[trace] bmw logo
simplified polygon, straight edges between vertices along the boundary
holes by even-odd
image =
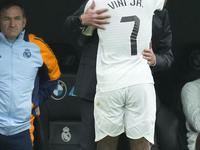
[[[63,99],[66,95],[67,91],[67,87],[65,83],[63,81],[59,80],[58,81],[58,85],[57,86],[53,92],[54,93],[50,96],[55,100],[59,100]]]

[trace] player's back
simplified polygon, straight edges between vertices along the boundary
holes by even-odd
[[[100,89],[102,87],[106,91],[124,87],[140,83],[152,83],[153,81],[150,69],[148,65],[146,60],[142,56],[142,52],[145,48],[149,48],[149,44],[151,40],[152,23],[152,19],[154,11],[159,8],[161,9],[165,0],[107,0],[106,0],[95,0],[95,9],[105,8],[109,8],[107,13],[111,15],[110,24],[103,25],[106,27],[106,30],[98,29],[99,41],[97,60],[97,78]]]
[[[103,46],[102,49],[109,52],[110,55],[114,56],[118,56],[119,58],[126,57],[130,57],[134,55],[139,56],[144,49],[149,47],[149,43],[151,39],[152,16],[156,7],[156,0],[142,0],[144,1],[139,0],[133,1],[135,0],[118,0],[114,1],[108,0],[95,0],[95,9],[105,8],[105,7],[109,8],[108,14],[111,14],[110,24],[106,25],[105,23],[106,30],[99,29],[98,31],[100,42]]]

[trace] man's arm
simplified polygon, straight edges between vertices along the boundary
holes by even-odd
[[[32,34],[30,34],[29,37],[29,41],[34,43],[35,44],[40,48],[40,52],[43,59],[43,66],[39,68],[36,80],[35,81],[35,88],[34,86],[35,94],[33,91],[33,95],[36,94],[34,98],[33,96],[33,101],[34,107],[36,107],[41,103],[48,99],[57,85],[57,81],[60,76],[61,73],[58,64],[58,62],[53,52],[49,46],[40,38],[39,38]]]
[[[41,104],[45,101],[49,99],[50,96],[56,87],[57,86],[58,80],[53,80],[45,81],[41,80],[39,83],[39,104]]]
[[[143,55],[145,57],[142,57],[148,61],[147,63],[151,66],[151,68],[153,73],[158,71],[162,71],[167,69],[170,67],[174,60],[173,54],[171,49],[172,47],[172,33],[171,31],[169,18],[168,11],[165,9],[164,8],[161,12],[157,11],[155,13],[156,17],[155,15],[153,21],[153,26],[156,26],[158,23],[161,27],[162,28],[160,33],[157,33],[157,30],[153,30],[152,47],[153,48],[146,49],[144,50]],[[161,24],[160,22],[161,20]]]
[[[87,0],[86,2],[82,4],[78,10],[72,15],[68,17],[67,16],[66,23],[67,27],[73,32],[78,32],[79,34],[82,30],[82,27],[87,26],[89,25],[94,26],[98,28],[104,29],[106,28],[101,25],[103,24],[107,24],[110,22],[104,19],[110,18],[110,15],[106,14],[102,14],[102,13],[107,11],[108,10],[107,8],[103,8],[98,10],[94,10],[95,6],[95,2],[93,1],[89,8],[84,12],[84,9],[87,3]]]
[[[52,81],[40,81],[39,86],[39,92],[38,90],[39,95],[35,97],[37,98],[35,99],[38,99],[38,103],[34,103],[37,105],[35,106],[34,107],[32,111],[34,112],[32,113],[35,117],[35,115],[39,116],[40,114],[40,110],[39,105],[43,103],[44,103],[44,101],[48,100],[50,96],[51,95],[58,84],[58,80],[54,80]],[[32,96],[33,100],[35,98],[33,94],[33,97]],[[35,93],[33,92],[34,95]]]
[[[83,26],[80,21],[81,21],[79,17],[84,13],[84,9],[87,2],[87,0],[79,7],[79,9],[75,11],[73,15],[67,17],[66,21],[66,25],[72,35],[73,34],[75,33],[79,35],[81,33],[82,29],[81,27]]]
[[[157,46],[154,47],[156,47],[155,51],[156,61],[156,65],[152,67],[152,72],[162,71],[168,69],[171,65],[173,63],[174,59],[172,51],[172,33],[170,25],[169,15],[167,9],[165,9],[163,10],[164,16],[160,15],[162,16],[157,15],[162,19],[163,26],[159,41],[158,42]],[[158,10],[156,13],[155,11],[155,15],[159,14],[157,13],[161,14]]]
[[[96,28],[105,29],[105,27],[101,25],[105,24],[109,24],[110,23],[108,20],[104,20],[111,17],[109,14],[101,14],[103,13],[109,10],[107,9],[109,8],[104,8],[96,10],[94,10],[95,6],[95,1],[92,1],[92,3],[80,17],[82,21],[82,24],[85,25],[95,26]]]

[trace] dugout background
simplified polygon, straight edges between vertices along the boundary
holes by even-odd
[[[179,96],[180,91],[183,84],[189,81],[200,77],[200,10],[199,8],[200,4],[200,0],[168,0],[166,8],[168,9],[170,18],[172,32],[173,34],[173,52],[175,60],[171,68],[165,71],[156,73],[155,77],[156,86],[161,102],[172,109],[180,97]],[[42,37],[47,44],[51,47],[55,54],[58,60],[61,70],[62,74],[72,73],[76,74],[78,67],[81,51],[80,47],[77,44],[73,36],[68,34],[65,24],[66,17],[73,14],[85,0],[18,0],[24,5],[26,12],[27,18],[27,22],[26,31],[34,34],[39,37]],[[196,67],[192,66],[189,60],[189,55],[194,51],[198,51],[194,54],[199,57],[195,58]]]
[[[189,56],[192,51],[196,50],[200,50],[200,10],[199,8],[200,4],[200,0],[169,0],[166,7],[169,12],[171,25],[173,36],[173,52],[175,60],[171,68],[163,72],[157,73],[155,75],[156,84],[159,95],[162,102],[168,106],[171,107],[174,100],[174,89],[176,86],[197,78],[200,76],[200,67],[195,68],[191,66],[189,60]],[[65,25],[65,21],[67,16],[73,14],[85,0],[19,0],[24,6],[26,11],[27,19],[27,23],[26,30],[31,33],[43,38],[46,43],[48,43],[56,55],[57,56],[62,73],[69,72],[76,73],[78,68],[79,60],[81,53],[80,48],[74,40],[72,35],[67,34],[67,29]]]
[[[199,69],[191,67],[189,60],[189,54],[195,49],[200,50],[200,10],[199,8],[200,4],[200,0],[168,0],[167,6],[166,6],[169,12],[173,37],[173,52],[175,60],[171,68],[163,72],[157,73],[155,75],[156,85],[161,101],[168,106],[171,107],[174,100],[174,89],[176,86],[198,77],[199,77],[200,73]],[[73,36],[67,34],[67,29],[65,26],[65,21],[66,17],[72,14],[85,0],[19,0],[25,5],[28,20],[26,30],[31,33],[33,33],[41,37],[48,43],[55,53],[58,59],[62,72],[76,72],[78,67],[79,59],[80,53],[81,55],[80,47],[78,47],[76,42],[73,40]]]
[[[171,107],[176,99],[177,98],[173,96],[179,91],[174,90],[177,86],[182,85],[186,82],[193,80],[200,77],[200,60],[197,62],[199,66],[195,68],[191,66],[189,60],[189,56],[192,51],[196,50],[200,51],[200,10],[199,8],[200,4],[200,0],[168,0],[166,8],[168,9],[170,18],[171,25],[173,36],[173,52],[175,60],[171,68],[163,72],[156,73],[155,75],[156,87],[160,97],[161,101],[167,106]],[[73,14],[85,0],[19,0],[24,6],[26,11],[27,19],[26,31],[35,35],[43,38],[45,42],[49,44],[52,49],[57,57],[62,73],[66,73],[70,72],[76,73],[77,71],[81,53],[81,50],[73,36],[68,34],[65,24],[66,17]],[[195,59],[200,59],[200,55],[199,58]]]

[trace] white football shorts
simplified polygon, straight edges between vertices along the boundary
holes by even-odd
[[[108,92],[103,92],[97,91],[95,98],[94,108],[95,126],[95,132],[96,136],[95,141],[98,141],[102,139],[107,136],[115,137],[119,135],[124,132],[126,132],[126,136],[131,139],[139,139],[143,137],[147,139],[150,143],[154,144],[155,119],[156,115],[156,99],[154,85],[152,84],[139,84],[135,85]]]

